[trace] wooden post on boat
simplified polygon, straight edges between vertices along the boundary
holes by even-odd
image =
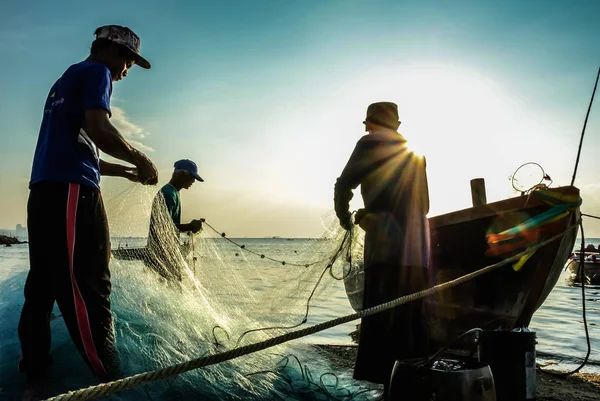
[[[485,187],[485,182],[483,178],[478,178],[470,180],[472,198],[472,202],[474,207],[483,205],[487,204],[486,192]]]

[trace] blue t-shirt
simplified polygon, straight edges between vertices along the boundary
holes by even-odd
[[[30,183],[30,187],[37,182],[52,181],[78,183],[99,189],[100,175],[98,149],[86,134],[84,123],[85,111],[96,108],[106,109],[110,113],[110,98],[112,91],[112,82],[110,70],[103,64],[84,61],[69,67],[51,88],[45,104],[43,117],[34,157]]]

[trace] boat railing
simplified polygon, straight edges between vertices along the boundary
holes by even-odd
[[[584,253],[584,258],[585,262],[598,263],[600,263],[600,252],[586,251]],[[569,258],[569,260],[580,260],[581,255],[581,251],[574,251]]]

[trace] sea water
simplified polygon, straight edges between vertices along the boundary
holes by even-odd
[[[246,363],[231,364],[227,369],[201,369],[202,374],[195,373],[145,386],[135,391],[129,391],[110,398],[127,400],[162,399],[256,399],[332,399],[329,394],[336,394],[340,397],[356,394],[352,399],[369,399],[372,395],[349,377],[349,372],[338,373],[345,389],[330,383],[330,393],[317,388],[320,380],[314,377],[334,372],[327,362],[311,354],[310,344],[352,345],[355,338],[358,320],[294,341],[287,348],[276,350],[285,354],[283,358],[275,353]],[[165,366],[143,362],[148,358],[168,364],[174,360],[180,362],[200,356],[209,350],[202,344],[181,344],[173,348],[169,334],[174,325],[192,343],[197,339],[203,339],[209,344],[212,340],[211,333],[195,333],[200,326],[204,332],[210,325],[202,320],[206,317],[187,306],[184,298],[178,308],[166,307],[153,309],[149,303],[159,304],[165,295],[160,290],[152,291],[148,288],[139,289],[140,303],[119,297],[120,288],[125,288],[140,277],[138,272],[118,269],[113,272],[113,310],[119,348],[126,348],[123,369],[127,375]],[[579,364],[587,349],[582,318],[581,289],[568,281],[569,274],[566,270],[546,301],[534,316],[530,328],[537,333],[538,362],[550,361],[557,362],[560,369],[571,369]],[[22,293],[28,267],[28,249],[26,244],[0,248],[0,399],[14,399],[23,389],[23,377],[16,371],[20,348],[17,333],[18,320],[23,301]],[[61,318],[52,320],[54,366],[51,373],[57,382],[53,390],[57,393],[91,385],[96,383],[69,338]],[[342,282],[338,281],[331,285],[311,307],[306,325],[311,325],[352,313]],[[588,327],[592,344],[592,354],[584,372],[600,373],[600,287],[586,286],[586,293]],[[308,248],[308,239],[243,239],[244,243],[258,252],[284,259],[295,254],[297,249]],[[238,387],[232,383],[218,391],[208,389],[221,382],[218,375],[235,376],[237,369],[247,369],[250,365],[259,374],[254,381],[248,381],[249,374],[231,382],[244,383]],[[134,246],[142,240],[129,238],[125,239],[113,239],[113,247]],[[280,380],[270,379],[258,380],[262,371],[275,371],[283,367],[278,374]],[[274,276],[280,273],[285,280],[285,270],[265,264],[264,269]],[[154,347],[138,348],[134,335],[145,334],[144,343]],[[144,316],[144,307],[156,314],[147,318],[156,326],[138,320]],[[267,383],[250,391],[247,387],[257,386],[258,381]],[[299,363],[292,364],[289,355],[299,358]],[[587,243],[600,244],[600,239],[588,239]],[[261,291],[259,280],[253,291]],[[227,302],[236,304],[233,294]],[[287,377],[279,373],[288,369]],[[55,307],[54,313],[58,316],[61,312]],[[174,358],[170,353],[182,353]],[[228,296],[225,290],[221,297]]]
[[[309,326],[353,312],[349,306],[341,281],[323,280],[311,303],[307,321],[302,323],[308,292],[316,283],[317,275],[308,275],[287,288],[301,287],[302,291],[283,293],[277,288],[298,275],[291,274],[305,268],[291,265],[285,266],[250,255],[243,259],[240,248],[231,247],[217,255],[219,260],[208,262],[200,255],[197,261],[196,280],[184,290],[163,282],[140,262],[111,261],[113,291],[111,296],[118,352],[123,376],[128,376],[165,367],[236,347],[241,332],[275,324]],[[352,380],[350,371],[336,372],[312,344],[349,344],[356,325],[351,323],[328,330],[315,337],[308,337],[259,352],[121,393],[110,398],[125,400],[162,400],[195,399],[218,400],[320,400],[337,399],[369,400],[378,394],[378,388]],[[24,377],[16,371],[21,347],[16,333],[23,300],[23,289],[28,269],[28,248],[26,244],[0,248],[0,399],[17,399],[24,387]],[[97,383],[70,340],[59,310],[55,305],[53,313],[58,317],[51,321],[52,341],[51,396]],[[319,255],[298,255],[298,249],[315,249],[313,240],[244,239],[247,249],[279,259],[290,260],[313,258]],[[251,344],[290,330],[281,329],[255,332],[246,336],[240,345]],[[112,239],[112,247],[142,245],[145,239]],[[238,271],[236,276],[227,276],[226,272]],[[287,298],[299,298],[291,303]],[[292,311],[286,305],[296,306]]]

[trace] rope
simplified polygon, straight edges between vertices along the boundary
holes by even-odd
[[[324,373],[319,376],[319,383],[316,382],[311,373],[308,365],[303,365],[297,356],[290,354],[288,355],[278,355],[283,358],[275,369],[259,371],[246,374],[245,377],[249,377],[259,375],[272,375],[285,380],[290,387],[291,391],[300,395],[317,393],[320,396],[324,396],[327,400],[340,401],[352,401],[359,395],[369,392],[381,391],[375,387],[364,387],[361,385],[353,392],[345,388],[338,388],[340,381],[338,376],[332,372],[328,372]],[[285,369],[289,364],[291,358],[296,362],[299,371],[301,375],[301,379],[296,381],[300,381],[304,384],[308,384],[308,388],[305,387],[301,388],[294,387],[294,379],[290,376],[285,374]],[[322,380],[326,377],[332,377],[336,382],[327,384]],[[333,388],[339,392],[344,392],[347,394],[340,394],[334,395],[329,391]],[[321,400],[321,397],[316,398]]]
[[[101,384],[70,392],[47,399],[46,401],[79,401],[102,397],[137,387],[143,384],[181,374],[188,371],[230,360],[245,355],[272,347],[283,343],[328,329],[360,318],[364,318],[375,314],[437,293],[456,286],[517,260],[529,253],[543,247],[561,237],[570,230],[578,225],[574,224],[563,232],[524,251],[502,261],[455,279],[412,294],[407,295],[380,305],[299,330],[295,331],[260,342],[234,349],[218,354],[202,357],[156,370],[139,374],[111,382]]]
[[[596,219],[600,219],[600,217],[598,216],[591,215],[583,213],[581,213],[581,217],[582,216],[588,217]]]
[[[343,240],[325,268],[320,275],[312,290],[310,295],[307,300],[306,307],[306,311],[304,316],[300,322],[294,325],[288,326],[274,326],[248,330],[241,334],[236,343],[235,348],[237,348],[244,336],[253,332],[264,331],[278,329],[292,329],[300,326],[307,322],[310,308],[310,302],[327,271],[329,271],[331,277],[336,280],[344,280],[351,271],[341,277],[336,277],[331,270],[335,262],[342,254],[345,248],[349,250],[351,246],[351,241],[353,234],[353,228],[346,231]],[[345,256],[349,259],[349,254]]]
[[[549,187],[553,181],[550,176],[546,174],[546,173],[541,165],[535,162],[527,162],[518,167],[510,178],[511,178],[511,184],[514,190],[520,192],[524,195],[524,194],[528,193],[538,187],[541,186],[544,180],[551,181],[545,186]],[[542,177],[538,184],[536,184],[531,187],[527,189],[521,188],[517,188],[514,184],[519,182],[516,177],[519,170],[528,165],[534,165],[539,167],[542,173]]]
[[[597,88],[598,81],[600,77],[600,66],[598,72],[595,83],[591,98],[586,115],[582,131],[579,145],[573,174],[571,184],[572,187],[574,184],[577,171],[581,152],[583,141],[584,135],[586,128],[588,119],[593,102],[595,93]]]
[[[193,268],[193,272],[196,273],[196,265],[195,246],[195,235],[193,232],[189,232],[188,234],[190,238],[191,248],[191,252]]]
[[[583,321],[587,345],[587,352],[585,357],[581,364],[574,370],[567,372],[558,372],[546,371],[540,368],[541,371],[552,374],[556,376],[566,376],[574,374],[580,371],[588,362],[591,351],[591,346],[588,327],[586,313],[585,284],[585,278],[583,266],[584,266],[585,246],[585,238],[582,219],[580,220],[579,225],[581,229],[582,236],[580,256],[580,262],[577,275],[581,282],[582,308]]]
[[[212,226],[204,219],[202,219],[203,223],[213,230],[214,232],[218,234],[223,238],[241,249],[245,251],[260,257],[261,258],[269,260],[285,265],[303,267],[307,267],[324,262],[326,259],[319,260],[313,262],[300,264],[296,263],[287,262],[283,260],[279,260],[254,251],[247,248],[244,244],[239,244],[228,237],[227,237],[225,232],[221,232],[217,230]]]

